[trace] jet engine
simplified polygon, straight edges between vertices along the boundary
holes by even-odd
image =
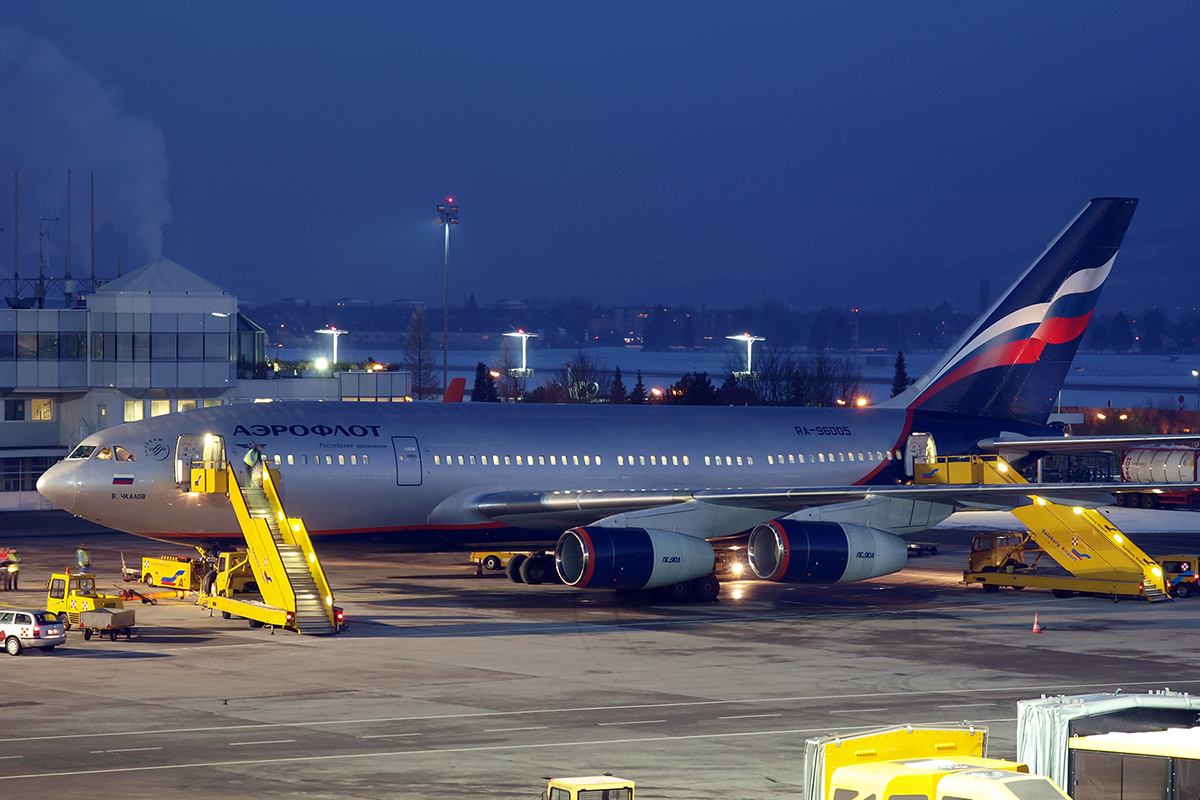
[[[759,578],[782,582],[827,584],[863,580],[899,571],[907,562],[907,546],[903,538],[875,529],[847,523],[814,522],[780,519],[756,526],[751,532],[748,544],[748,558],[751,569]]]
[[[713,571],[715,560],[713,548],[707,541],[675,532],[634,528],[614,528],[591,526],[570,529],[561,536],[555,548],[555,560],[558,573],[564,583],[581,588],[646,589],[673,585],[705,576]]]

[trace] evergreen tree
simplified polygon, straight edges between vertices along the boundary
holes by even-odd
[[[1113,319],[1109,330],[1110,344],[1112,349],[1118,352],[1127,352],[1133,347],[1133,334],[1128,320],[1123,312],[1119,312]]]
[[[488,380],[490,376],[484,362],[478,362],[476,370],[474,383],[471,395],[471,402],[486,402],[488,398]]]
[[[622,374],[618,365],[614,371],[612,386],[609,396],[610,403],[615,404],[627,404],[627,393],[622,380]]]
[[[894,397],[903,392],[910,385],[910,380],[906,370],[906,366],[902,351],[898,351],[897,357],[895,361],[895,371],[892,386],[892,391],[891,396]]]
[[[493,403],[497,403],[501,402],[496,380],[490,371],[485,371],[485,378],[486,387],[485,392],[485,402]]]
[[[633,390],[628,399],[629,404],[646,404],[647,396],[640,369],[637,373],[637,381]]]

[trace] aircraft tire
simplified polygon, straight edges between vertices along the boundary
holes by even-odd
[[[543,557],[535,556],[526,558],[520,567],[519,573],[523,582],[530,585],[541,585],[546,579],[546,565]]]
[[[692,599],[694,586],[692,581],[685,581],[664,587],[660,590],[664,598],[673,603],[684,603],[688,602]]]
[[[515,555],[510,560],[506,568],[507,575],[510,580],[515,583],[524,583],[521,573],[521,566],[528,557],[524,555]]]
[[[720,582],[713,573],[707,575],[691,581],[693,588],[693,599],[697,602],[713,602],[717,600],[720,592]]]

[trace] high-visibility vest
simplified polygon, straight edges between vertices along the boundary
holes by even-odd
[[[252,448],[244,455],[244,461],[247,466],[254,466],[259,460],[260,455],[256,448]]]

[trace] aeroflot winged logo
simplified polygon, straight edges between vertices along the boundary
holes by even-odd
[[[286,425],[280,424],[267,425],[257,424],[246,426],[239,424],[235,427],[234,436],[239,434],[251,437],[279,436],[285,433],[300,437],[312,435],[319,436],[329,436],[333,435],[362,438],[379,438],[380,425],[347,425],[337,424],[333,426],[321,424],[308,426],[301,424]]]

